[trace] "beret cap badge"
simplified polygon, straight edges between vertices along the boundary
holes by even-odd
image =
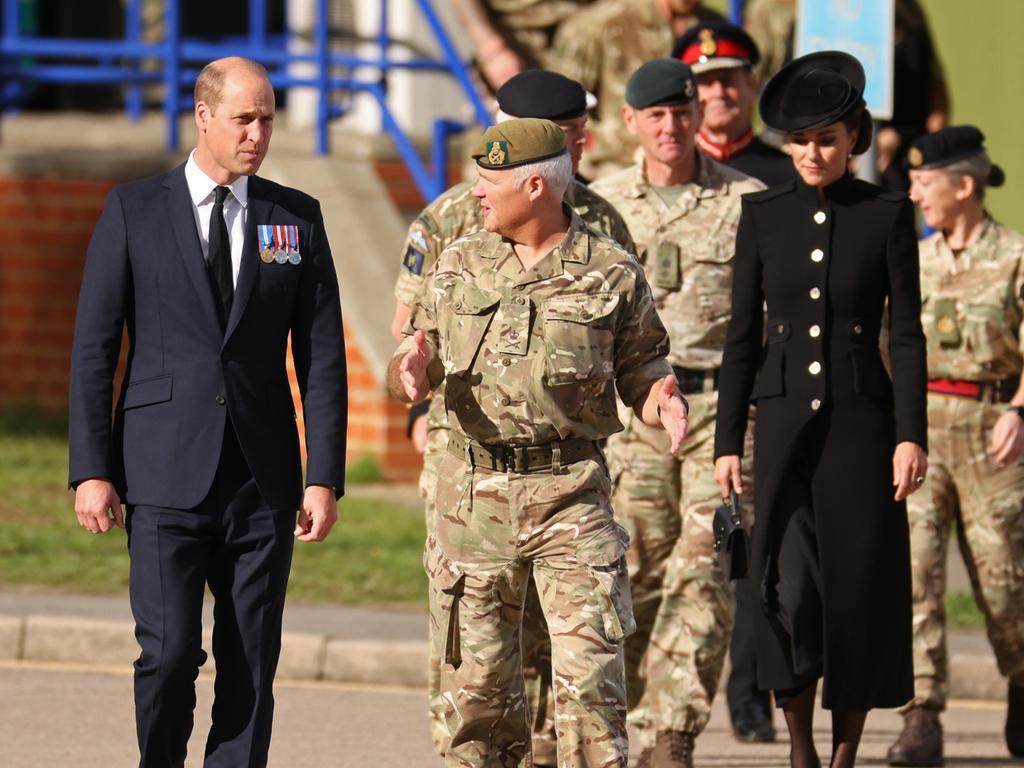
[[[908,153],[907,159],[910,166],[916,168],[921,166],[924,161],[923,155],[920,149],[916,147],[912,147]]]
[[[492,141],[489,145],[487,156],[489,164],[493,166],[504,166],[508,161],[508,151],[507,142],[503,141]]]

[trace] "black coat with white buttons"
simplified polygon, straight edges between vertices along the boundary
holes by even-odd
[[[926,350],[921,324],[918,255],[912,207],[905,195],[884,193],[877,187],[848,176],[824,189],[824,199],[800,180],[744,196],[736,250],[732,313],[720,376],[715,455],[742,454],[749,402],[757,405],[754,453],[756,523],[753,536],[751,578],[760,580],[765,595],[769,559],[778,534],[772,526],[773,508],[796,446],[812,420],[825,427],[823,449],[811,482],[823,607],[824,673],[823,702],[828,708],[856,710],[901,705],[912,697],[910,554],[905,504],[893,501],[892,458],[896,443],[907,440],[926,447]],[[790,650],[778,635],[766,600],[754,620],[761,687],[780,687]],[[891,380],[882,361],[878,337],[888,304]]]

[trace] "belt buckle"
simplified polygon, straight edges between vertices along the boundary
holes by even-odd
[[[502,462],[502,467],[504,471],[516,471],[515,462],[515,447],[511,445],[506,444],[501,446],[501,454],[500,458]]]

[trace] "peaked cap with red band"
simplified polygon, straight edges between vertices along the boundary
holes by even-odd
[[[760,59],[760,52],[754,40],[739,26],[723,21],[715,21],[701,23],[691,28],[675,41],[671,56],[684,62],[697,74],[714,69],[754,66]]]

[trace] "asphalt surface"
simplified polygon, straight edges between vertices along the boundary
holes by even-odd
[[[0,666],[0,765],[4,768],[34,768],[54,766],[65,768],[112,768],[136,764],[131,675],[124,671],[5,661]],[[441,761],[432,753],[426,725],[424,692],[417,690],[279,680],[276,686],[275,725],[269,764],[281,768],[398,768],[441,766]],[[982,766],[992,768],[1024,765],[1009,758],[1002,740],[1003,707],[998,703],[956,701],[944,718],[948,766]],[[722,701],[718,701],[709,728],[697,742],[696,768],[783,768],[788,765],[786,741],[770,745],[740,745],[732,739]],[[875,711],[870,714],[858,764],[868,766],[884,765],[884,752],[899,731],[901,719],[891,711]],[[204,737],[209,726],[212,686],[208,676],[198,682],[197,711],[187,768],[201,767]],[[825,759],[830,741],[828,714],[818,713],[819,750]]]

